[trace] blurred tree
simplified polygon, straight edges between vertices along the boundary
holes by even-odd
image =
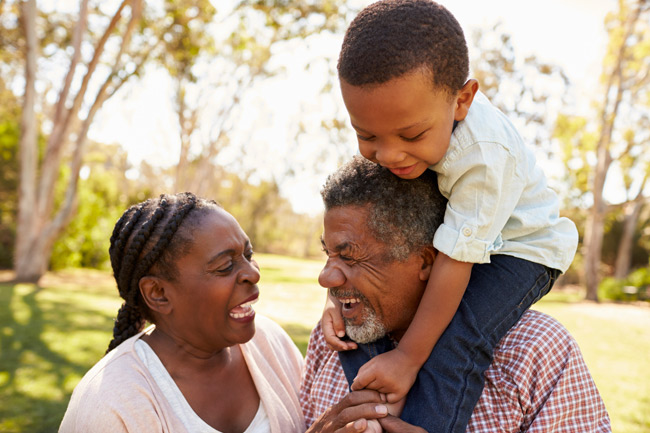
[[[133,55],[131,39],[140,19],[142,0],[123,1],[112,14],[106,16],[99,5],[93,16],[96,21],[105,23],[104,31],[97,36],[87,28],[89,17],[89,0],[81,0],[75,25],[70,20],[60,29],[73,28],[71,35],[63,29],[62,46],[49,38],[47,30],[53,23],[45,17],[40,17],[35,0],[20,1],[20,23],[24,40],[23,49],[25,60],[24,89],[21,122],[19,207],[14,265],[17,280],[37,281],[47,269],[54,241],[70,220],[77,196],[77,187],[87,133],[95,115],[106,99],[113,95],[126,80],[137,74],[147,57],[146,49],[141,48]],[[50,129],[43,157],[38,159],[37,140],[39,128],[37,121],[36,86],[37,80],[46,79],[38,75],[37,62],[48,51],[66,50],[69,44],[71,54],[68,68],[58,93],[57,101],[47,121]],[[61,170],[61,164],[69,141],[75,142],[70,152],[70,172],[62,203],[55,209],[55,186]],[[92,54],[87,63],[83,62],[82,51]],[[84,77],[74,79],[78,73]]]
[[[15,224],[17,212],[17,191],[19,170],[17,153],[19,137],[20,104],[15,96],[5,85],[4,81],[0,78],[0,116],[0,268],[11,268],[13,257],[13,248],[15,241]]]
[[[261,79],[268,78],[277,72],[267,67],[272,51],[278,43],[297,38],[304,39],[322,32],[342,31],[345,24],[346,13],[350,11],[343,0],[331,0],[322,2],[265,0],[236,2],[232,9],[217,16],[215,26],[221,29],[222,39],[206,41],[192,45],[198,47],[194,61],[203,63],[203,68],[189,67],[185,58],[165,63],[176,86],[175,106],[178,119],[181,148],[175,181],[175,191],[191,190],[203,195],[207,184],[214,178],[214,162],[218,154],[229,142],[228,136],[241,114],[238,107],[245,93]],[[241,157],[246,153],[244,148]]]
[[[650,106],[650,95],[647,90],[650,79],[650,3],[646,0],[619,0],[617,12],[608,15],[605,22],[609,35],[608,50],[603,62],[601,99],[596,101],[598,113],[594,120],[572,116],[563,115],[559,117],[555,132],[563,147],[564,160],[571,171],[570,175],[574,181],[574,194],[590,207],[587,219],[583,246],[585,279],[587,289],[586,298],[597,301],[605,222],[609,208],[605,200],[606,180],[622,176],[621,183],[625,188],[627,197],[621,197],[627,209],[624,234],[621,238],[619,272],[627,273],[631,251],[631,241],[641,208],[647,200],[645,188],[648,175],[648,158],[650,142],[648,135],[648,110]]]
[[[19,213],[14,265],[17,280],[37,281],[46,270],[54,241],[69,222],[75,208],[80,170],[83,164],[84,148],[89,128],[104,102],[115,94],[126,81],[141,74],[144,66],[153,59],[170,63],[189,64],[204,31],[203,25],[210,19],[212,12],[208,3],[176,0],[103,2],[80,0],[78,13],[66,14],[56,10],[39,11],[34,0],[11,2],[20,6],[20,39],[13,42],[22,51],[25,61],[23,107],[21,120]],[[65,161],[70,165],[62,200],[56,200],[55,187]],[[38,156],[36,140],[41,127],[48,136],[42,158]],[[55,101],[51,108],[48,101]]]
[[[477,29],[473,32],[470,39],[474,45],[476,54],[471,60],[471,76],[479,81],[479,88],[490,100],[495,105],[510,118],[528,143],[537,145],[540,150],[552,155],[550,127],[555,121],[558,110],[567,104],[569,81],[562,68],[556,65],[541,61],[534,56],[521,57],[516,55],[511,36],[503,31],[500,22],[488,30]]]
[[[75,218],[70,222],[54,244],[52,258],[50,264],[53,270],[68,267],[111,268],[108,253],[110,234],[116,221],[128,206],[139,201],[137,197],[140,187],[137,181],[127,179],[126,174],[130,168],[125,151],[118,145],[107,145],[89,142],[81,171],[78,192],[80,205],[75,212]],[[65,184],[65,179],[60,179],[57,186],[62,189]],[[66,166],[64,178],[70,175],[69,170]]]

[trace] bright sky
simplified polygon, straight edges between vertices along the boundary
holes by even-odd
[[[296,211],[314,214],[321,210],[319,190],[327,174],[336,168],[335,158],[324,159],[320,165],[323,173],[315,174],[309,170],[303,170],[328,143],[319,126],[322,119],[344,109],[337,88],[329,95],[319,94],[327,72],[327,66],[321,59],[325,56],[336,58],[343,35],[338,35],[295,42],[278,53],[274,61],[286,68],[286,73],[277,76],[260,86],[244,101],[246,112],[245,126],[231,137],[231,143],[245,143],[247,154],[244,164],[254,168],[259,179],[273,176],[279,180],[284,195],[290,199]],[[607,41],[603,23],[606,13],[615,9],[616,0],[548,0],[541,2],[514,0],[450,0],[441,2],[456,16],[468,37],[474,28],[489,28],[498,22],[503,23],[503,31],[511,35],[515,49],[522,56],[535,55],[543,61],[562,66],[575,86],[586,108],[597,83],[601,60]],[[127,88],[128,92],[107,102],[90,133],[91,138],[104,142],[119,142],[127,147],[131,161],[135,163],[144,160],[166,166],[176,163],[179,150],[175,117],[172,110],[170,93],[160,90],[170,84],[161,72]],[[235,150],[219,155],[219,162],[227,168],[237,169],[235,165],[239,157]],[[301,122],[306,131],[297,149],[289,150],[287,143],[294,143],[296,122]],[[287,165],[295,167],[298,174],[295,178],[283,177]],[[350,156],[356,152],[354,135],[350,129]],[[314,60],[313,68],[306,72],[301,65],[307,59]]]

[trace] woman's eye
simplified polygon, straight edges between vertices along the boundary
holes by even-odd
[[[222,266],[215,270],[215,273],[226,273],[232,271],[234,265],[233,262],[231,262],[226,265]]]

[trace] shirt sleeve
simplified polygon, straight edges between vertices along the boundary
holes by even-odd
[[[508,148],[502,144],[491,142],[478,142],[457,151],[446,163],[450,168],[439,173],[438,182],[442,194],[448,197],[448,201],[443,222],[436,232],[433,241],[434,247],[441,252],[458,261],[477,263],[488,263],[492,252],[502,247],[501,232],[512,214],[525,187],[525,182],[518,166],[518,157]]]

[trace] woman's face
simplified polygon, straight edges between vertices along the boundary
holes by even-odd
[[[259,265],[252,259],[253,251],[249,239],[237,222],[229,213],[219,208],[214,208],[202,216],[191,233],[193,243],[188,252],[177,260],[178,277],[173,281],[164,280],[166,296],[170,302],[171,310],[168,316],[163,319],[167,324],[165,332],[170,334],[180,344],[201,352],[213,353],[224,348],[249,341],[255,333],[254,317],[255,313],[250,304],[256,301],[259,295],[257,284],[260,278]]]

